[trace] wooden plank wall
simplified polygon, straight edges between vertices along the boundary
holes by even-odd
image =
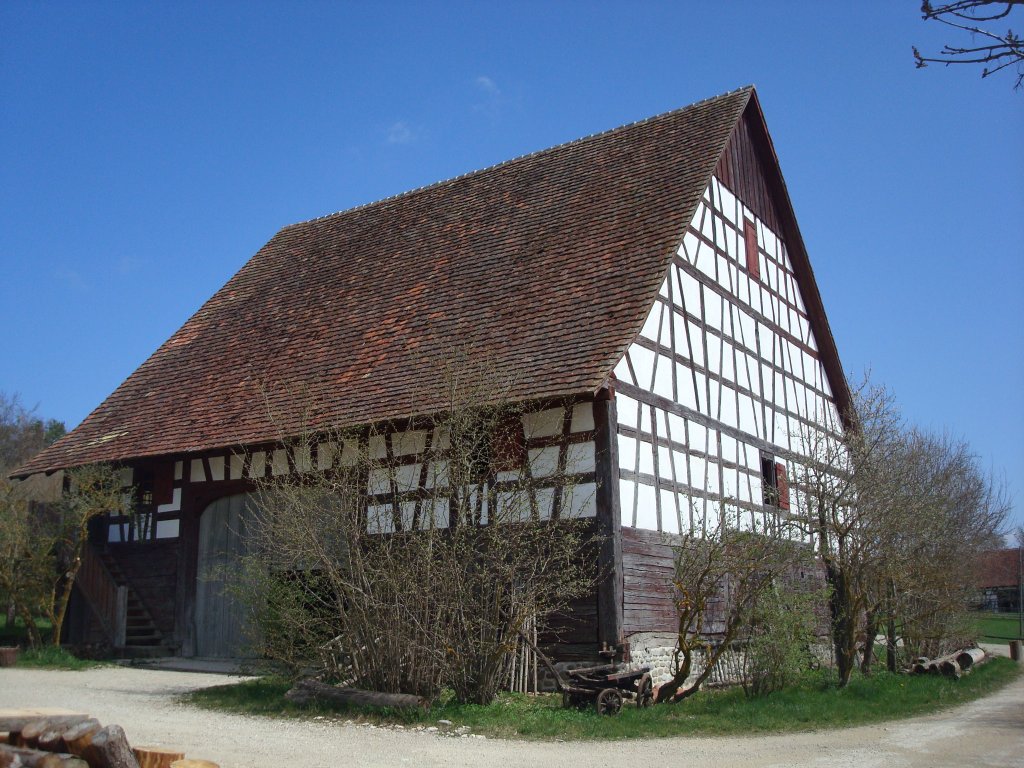
[[[721,157],[715,171],[717,177],[766,223],[768,227],[788,240],[788,228],[783,226],[774,202],[774,198],[769,189],[755,143],[750,123],[752,111],[748,110],[736,126],[725,151]]]
[[[672,583],[674,572],[674,557],[671,543],[678,538],[662,533],[628,527],[622,527],[623,594],[623,628],[626,636],[639,632],[675,632],[678,626],[672,595]]]

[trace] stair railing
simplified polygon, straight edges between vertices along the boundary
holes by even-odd
[[[113,577],[91,545],[87,545],[82,551],[81,564],[75,582],[99,619],[114,648],[124,648],[126,640],[128,586],[117,584]]]

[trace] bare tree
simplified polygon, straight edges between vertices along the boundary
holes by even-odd
[[[298,670],[316,666],[325,676],[374,690],[433,697],[449,686],[459,701],[488,703],[507,681],[521,631],[536,625],[542,633],[550,617],[593,588],[596,576],[593,554],[596,541],[592,521],[573,516],[573,467],[568,465],[546,478],[547,493],[562,494],[561,512],[544,519],[522,439],[526,407],[501,401],[501,387],[487,386],[488,378],[449,373],[449,407],[441,413],[411,415],[400,423],[349,430],[319,429],[289,443],[291,454],[317,458],[302,461],[301,470],[266,481],[257,496],[252,527],[255,554],[249,558],[246,585],[264,653]],[[400,445],[415,438],[420,445]]]
[[[932,20],[970,34],[973,42],[969,45],[945,45],[938,55],[930,57],[923,55],[916,46],[912,48],[917,68],[926,67],[929,63],[954,64],[983,64],[982,77],[986,77],[1006,68],[1017,65],[1017,76],[1014,88],[1019,89],[1024,81],[1024,40],[1009,28],[1004,32],[995,25],[1007,18],[1011,11],[1024,0],[962,0],[934,5],[929,0],[925,0],[921,7],[923,20]]]
[[[676,646],[673,656],[673,678],[658,688],[657,703],[679,702],[695,694],[734,648],[734,643],[747,632],[765,598],[775,590],[779,582],[810,551],[785,538],[784,523],[763,527],[759,530],[742,530],[723,507],[718,525],[706,533],[687,533],[675,548],[674,602],[678,619]]]
[[[825,568],[828,586],[834,653],[840,686],[847,684],[857,663],[857,644],[862,643],[861,670],[870,672],[875,637],[883,627],[888,639],[888,664],[895,670],[897,641],[910,653],[935,654],[969,638],[966,611],[972,582],[971,569],[979,553],[997,540],[1008,510],[1005,493],[979,466],[966,441],[932,435],[906,426],[889,392],[866,382],[855,388],[853,428],[804,429],[801,451],[811,459],[800,469],[796,482],[806,501],[806,525]]]
[[[39,646],[43,640],[36,621],[40,617],[47,619],[52,627],[51,643],[58,647],[74,583],[81,565],[82,551],[87,544],[89,522],[97,516],[111,512],[117,513],[131,508],[131,493],[122,488],[120,473],[109,465],[89,465],[67,471],[66,487],[59,501],[42,504],[29,501],[18,486],[6,480],[0,481],[0,589],[6,592],[26,626],[32,646]]]

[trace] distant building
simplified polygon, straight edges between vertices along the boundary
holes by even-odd
[[[1020,548],[1008,548],[984,552],[980,558],[977,574],[976,585],[980,593],[980,605],[985,610],[1004,612],[1019,612],[1021,608],[1020,603],[1020,591],[1022,560],[1022,552]]]

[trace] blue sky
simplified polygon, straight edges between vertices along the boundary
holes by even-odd
[[[1012,91],[1012,75],[981,80],[976,68],[913,68],[910,47],[936,52],[950,35],[919,18],[917,0],[852,3],[231,3],[0,3],[0,297],[7,326],[0,389],[19,393],[42,414],[77,424],[283,225],[358,205],[751,84],[756,84],[845,367],[893,388],[910,420],[969,439],[986,467],[1005,477],[1016,499],[1015,521],[1024,522],[1024,95]]]

